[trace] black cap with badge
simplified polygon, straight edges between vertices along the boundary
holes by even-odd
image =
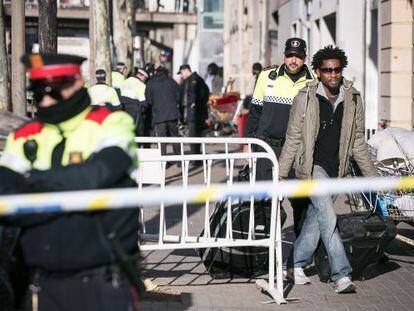
[[[289,55],[294,54],[303,57],[307,56],[306,55],[306,43],[303,39],[295,37],[287,40],[285,44],[285,55]]]
[[[177,72],[178,76],[181,72],[181,70],[188,69],[190,72],[191,70],[191,69],[190,65],[186,64],[182,64],[179,68],[179,71]]]

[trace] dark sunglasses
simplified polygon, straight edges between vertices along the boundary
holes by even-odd
[[[335,68],[319,68],[320,72],[325,73],[327,73],[332,74],[333,72],[338,73],[342,73],[343,69],[342,67],[337,67]]]
[[[40,87],[32,88],[34,101],[35,100],[38,103],[42,101],[43,97],[47,95],[59,101],[60,100],[62,99],[61,90],[60,88],[57,88],[49,86],[43,86],[45,87]]]
[[[47,95],[57,100],[62,100],[61,90],[68,87],[74,83],[75,78],[71,77],[59,77],[57,78],[46,79],[38,80],[31,80],[29,90],[33,91],[33,96],[34,100],[38,103],[43,99],[43,97]]]

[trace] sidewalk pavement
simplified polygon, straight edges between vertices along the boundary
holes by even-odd
[[[356,281],[358,291],[354,294],[337,295],[330,285],[320,282],[314,268],[306,271],[312,281],[312,285],[294,286],[286,290],[288,304],[280,305],[275,304],[270,297],[258,290],[253,279],[214,280],[207,273],[195,250],[155,251],[143,253],[144,259],[144,275],[158,285],[161,290],[167,293],[177,293],[168,299],[164,297],[141,301],[141,309],[154,311],[169,310],[323,310],[414,310],[414,247],[394,240],[387,251],[390,260],[370,268],[366,275],[366,281]],[[204,210],[200,206],[190,205],[188,211],[190,232],[200,233],[202,229],[204,218]],[[181,207],[167,207],[167,232],[180,232],[181,214]],[[293,241],[292,221],[292,210],[287,200],[282,203],[289,217],[283,228],[283,240]],[[345,196],[340,196],[336,203],[337,213],[343,213],[349,212]],[[406,224],[398,224],[399,232],[413,239],[414,229]],[[156,225],[158,213],[153,211],[146,216],[147,224]],[[195,181],[201,182],[202,168],[190,174]],[[172,167],[168,170],[171,177],[180,173],[176,167]],[[289,244],[284,244],[284,257],[288,252]]]

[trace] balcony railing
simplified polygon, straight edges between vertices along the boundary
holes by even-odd
[[[184,0],[174,0],[176,1],[168,0],[161,1],[153,0],[137,0],[137,10],[143,12],[149,12],[182,13],[196,13],[197,11],[196,0],[182,1]],[[58,8],[76,8],[89,7],[91,0],[57,0]],[[38,0],[25,0],[26,6],[34,7],[38,7]],[[12,0],[4,0],[4,4],[10,4]]]

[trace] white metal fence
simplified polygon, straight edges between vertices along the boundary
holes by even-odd
[[[414,177],[388,178],[329,179],[323,180],[290,180],[276,185],[272,182],[257,182],[253,185],[242,183],[236,183],[231,186],[213,184],[209,187],[202,185],[191,185],[184,191],[182,185],[174,185],[166,187],[161,192],[159,188],[148,187],[143,191],[139,191],[135,188],[121,189],[110,189],[48,193],[13,195],[0,195],[0,215],[10,215],[23,213],[64,212],[94,211],[112,209],[135,208],[139,205],[153,205],[163,201],[166,205],[180,203],[184,201],[198,203],[208,200],[213,201],[239,196],[248,199],[253,196],[258,198],[269,197],[277,198],[281,196],[294,197],[305,197],[311,195],[317,195],[338,194],[350,192],[365,192],[377,190],[390,190],[394,189],[405,190],[414,189]],[[259,285],[271,292],[277,302],[284,302],[281,290],[278,286],[281,278],[279,266],[277,266],[277,272],[276,287],[270,276],[269,283],[262,281]],[[273,233],[276,242],[280,228],[277,221],[274,225]],[[277,252],[280,241],[278,245],[270,242],[269,249]],[[276,204],[272,204],[272,212],[279,211]],[[280,258],[280,252],[276,254],[276,264]],[[271,265],[270,272],[275,273]]]
[[[205,186],[211,186],[213,174],[212,166],[218,161],[225,162],[225,183],[231,188],[235,182],[235,161],[242,160],[249,164],[249,183],[253,186],[255,182],[257,159],[268,159],[272,164],[273,181],[277,182],[278,166],[276,157],[270,146],[258,139],[236,138],[183,138],[139,137],[135,141],[140,144],[149,143],[153,148],[140,148],[138,152],[140,163],[140,170],[137,181],[141,190],[145,184],[158,184],[162,191],[169,187],[166,183],[166,170],[170,163],[181,163],[182,189],[187,190],[189,185],[189,169],[191,162],[202,161],[203,177]],[[166,225],[166,210],[168,206],[160,199],[158,233],[148,234],[145,224],[145,207],[141,209],[141,241],[140,246],[141,250],[187,249],[200,248],[223,247],[267,247],[269,251],[269,268],[268,281],[261,279],[256,281],[256,284],[269,293],[277,303],[285,303],[283,295],[282,260],[280,210],[279,200],[275,197],[271,199],[271,212],[270,231],[268,237],[260,238],[255,235],[255,200],[259,198],[252,195],[248,198],[250,202],[249,221],[247,239],[233,237],[232,218],[232,203],[239,198],[235,196],[227,196],[227,203],[226,232],[225,237],[214,237],[210,231],[210,216],[217,202],[206,197],[204,203],[204,216],[203,235],[191,234],[189,230],[188,213],[188,201],[183,199],[181,214],[181,233],[175,235],[167,234]],[[175,143],[180,145],[180,155],[161,155],[161,145],[166,143]],[[189,154],[184,152],[190,144],[200,144],[201,154]],[[236,151],[243,145],[247,145],[247,152]],[[214,146],[214,153],[208,151],[209,146]],[[258,146],[261,151],[254,151]]]
[[[236,159],[246,159],[251,169],[250,177],[254,176],[258,158],[267,158],[274,164],[273,177],[277,176],[277,163],[271,148],[260,140],[233,138],[229,139],[211,138],[198,139],[180,138],[159,138],[153,155],[141,157],[143,172],[148,164],[155,165],[165,182],[160,182],[162,178],[155,178],[151,183],[159,183],[159,187],[144,187],[147,175],[139,177],[141,192],[135,188],[123,189],[107,189],[101,190],[0,196],[0,215],[8,215],[22,213],[90,211],[125,208],[135,208],[139,205],[148,206],[159,204],[159,231],[152,243],[141,244],[142,250],[149,250],[212,247],[255,246],[269,247],[269,281],[259,280],[258,285],[268,291],[278,303],[284,303],[281,265],[282,261],[281,247],[280,208],[278,201],[274,199],[271,206],[272,220],[269,238],[257,240],[253,234],[254,220],[249,225],[249,237],[243,241],[231,237],[231,223],[227,225],[226,238],[214,239],[208,232],[208,219],[211,203],[223,200],[230,202],[235,197],[254,202],[253,198],[257,198],[286,196],[291,197],[305,197],[311,195],[319,195],[399,189],[403,190],[414,189],[414,177],[388,178],[366,178],[323,180],[296,180],[281,182],[255,182],[252,177],[249,183],[234,183],[232,178]],[[184,214],[189,203],[204,203],[206,209],[204,222],[205,234],[201,237],[188,234],[188,217]],[[184,150],[185,145],[194,142],[204,145],[202,155],[188,155],[183,153],[178,156],[162,156],[158,150],[163,141],[170,143],[178,140]],[[182,202],[183,215],[181,235],[168,235],[165,229],[165,214],[160,213],[171,206]],[[187,176],[187,182],[179,185],[169,185],[165,183],[167,162],[178,160],[182,163],[183,176]],[[188,185],[188,166],[192,160],[203,160],[203,185]],[[225,185],[212,183],[210,174],[213,163],[220,160],[226,163],[225,173],[228,177]],[[225,152],[209,154],[207,144],[222,144]],[[248,144],[249,153],[231,152],[231,145]],[[252,146],[257,144],[263,148],[265,152],[252,152]],[[150,138],[137,138],[139,142],[151,142]],[[251,216],[255,212],[251,209]],[[151,171],[154,176],[156,171]]]

